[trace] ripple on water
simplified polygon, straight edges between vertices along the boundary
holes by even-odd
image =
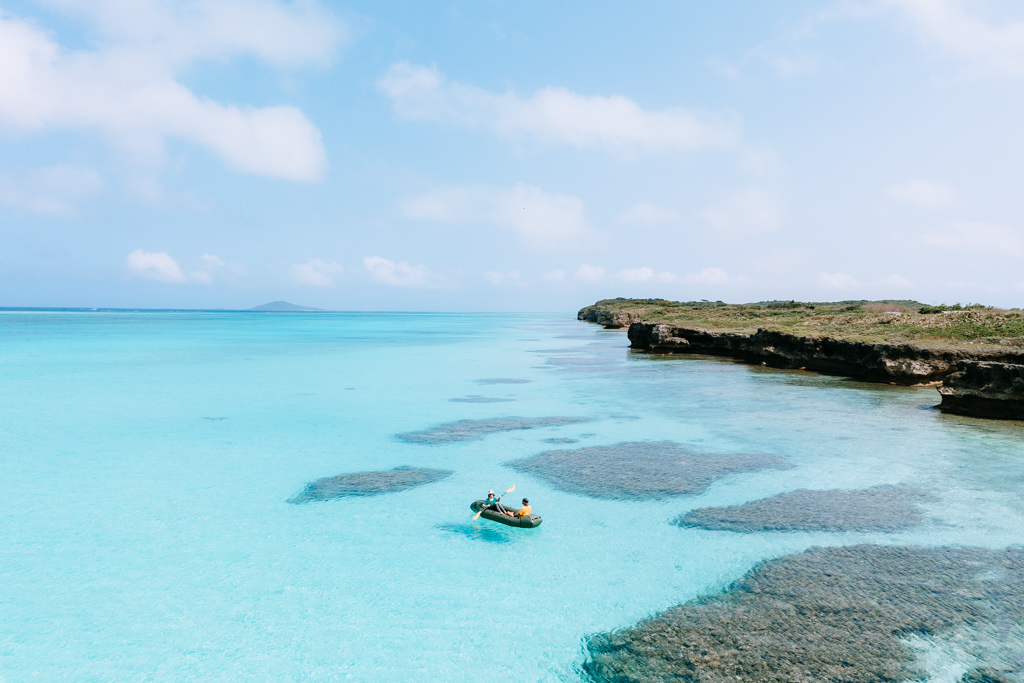
[[[511,384],[523,384],[532,382],[528,379],[514,378],[484,378],[482,379],[473,380],[478,384],[488,385]]]
[[[411,443],[432,445],[479,440],[490,434],[501,432],[560,426],[588,421],[587,418],[577,417],[554,416],[534,418],[510,417],[474,420],[469,419],[443,424],[430,429],[405,433],[396,435],[398,439]]]
[[[391,470],[354,472],[323,478],[307,484],[303,491],[288,499],[288,503],[297,504],[330,500],[338,498],[357,496],[369,496],[402,491],[441,480],[454,473],[449,470],[400,466]]]
[[[655,499],[664,497],[700,493],[716,480],[732,474],[768,468],[790,468],[786,460],[778,456],[766,454],[702,452],[674,442],[634,442],[566,450],[554,450],[505,463],[517,471],[537,476],[560,490],[606,499]]]
[[[471,395],[467,396],[450,398],[448,401],[458,403],[470,403],[479,404],[492,403],[511,402],[516,400],[509,398],[491,397],[479,395]]]
[[[622,683],[669,680],[697,680],[715,683],[738,680],[777,683],[824,681],[912,681],[932,679],[937,673],[912,641],[914,636],[974,638],[978,641],[959,643],[964,650],[975,653],[960,681],[1019,681],[1024,645],[1019,638],[1007,646],[1006,638],[1024,618],[1024,549],[1015,546],[1003,551],[952,547],[928,548],[863,545],[841,548],[819,548],[762,563],[725,592],[680,605],[628,629],[591,637],[587,642],[588,658],[582,668],[592,681]],[[973,624],[994,623],[1004,640],[1000,648],[992,647],[990,634],[976,637]]]
[[[814,490],[802,489],[736,506],[699,508],[681,515],[674,522],[680,526],[740,532],[786,531],[895,531],[920,524],[924,518],[917,502],[933,500],[934,496],[927,491],[907,486],[884,485],[860,490]]]

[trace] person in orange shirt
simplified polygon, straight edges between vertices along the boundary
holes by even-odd
[[[517,513],[513,513],[510,511],[506,510],[505,513],[510,516],[517,517],[523,517],[528,516],[532,513],[532,509],[527,498],[523,498],[522,501],[522,506]]]

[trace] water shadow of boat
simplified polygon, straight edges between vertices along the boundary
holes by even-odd
[[[435,528],[473,540],[489,543],[511,543],[515,541],[515,535],[509,532],[503,527],[496,527],[492,525],[473,522],[436,524]]]

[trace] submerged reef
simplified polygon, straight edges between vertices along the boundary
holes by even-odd
[[[740,532],[786,531],[893,531],[916,525],[923,521],[923,514],[915,502],[933,499],[930,493],[913,487],[884,485],[861,490],[814,490],[802,489],[732,507],[709,507],[692,510],[674,520],[679,526]]]
[[[568,425],[588,421],[587,418],[575,417],[554,416],[534,418],[510,417],[474,420],[469,419],[443,424],[430,429],[405,433],[397,435],[398,439],[411,443],[434,445],[479,440],[492,433]]]
[[[321,479],[307,484],[303,491],[287,500],[288,503],[297,504],[330,500],[338,498],[357,496],[367,496],[402,491],[444,479],[454,473],[449,470],[401,466],[390,470],[347,473]]]
[[[564,450],[554,450],[505,463],[517,471],[537,476],[560,490],[605,499],[655,499],[670,496],[699,493],[716,480],[731,474],[767,468],[789,468],[784,458],[766,454],[709,453],[695,450],[674,442],[638,442]]]
[[[511,384],[523,384],[532,382],[528,379],[514,378],[484,378],[480,379],[474,380],[476,384],[488,385]]]
[[[1015,546],[1002,551],[952,547],[927,548],[862,545],[839,548],[817,548],[760,564],[724,592],[685,603],[630,628],[587,639],[588,658],[581,668],[594,683],[641,683],[669,680],[708,683],[745,681],[767,683],[922,681],[946,672],[933,671],[934,659],[926,656],[930,646],[942,647],[964,662],[961,681],[1024,682],[1024,643],[1019,625],[1024,619],[1024,549]]]

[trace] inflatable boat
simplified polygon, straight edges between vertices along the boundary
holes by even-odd
[[[491,509],[486,509],[481,513],[481,517],[486,519],[513,527],[528,528],[533,528],[538,526],[542,523],[542,519],[539,515],[532,514],[522,517],[512,517],[502,514]],[[471,504],[471,508],[474,512],[478,512],[483,508],[485,504],[483,500],[477,500]],[[502,504],[503,508],[515,514],[518,513],[518,508],[516,508]]]

